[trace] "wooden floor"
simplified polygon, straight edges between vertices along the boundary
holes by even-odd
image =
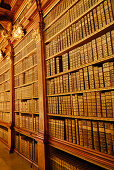
[[[0,141],[0,170],[37,170],[37,168],[33,167],[31,169],[30,163],[21,157],[17,154],[16,153],[10,154],[9,155],[9,151],[8,151],[6,146]]]

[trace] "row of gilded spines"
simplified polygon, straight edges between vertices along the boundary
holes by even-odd
[[[61,120],[53,119],[49,119],[49,135],[60,139],[65,140],[69,142],[83,146],[98,151],[112,155],[113,155],[114,148],[113,139],[113,133],[114,127],[113,123],[92,121],[86,120],[69,119]]]
[[[59,19],[45,31],[45,40],[47,40],[57,33],[61,30],[63,29],[69,24],[73,22],[75,22],[76,19],[90,8],[98,2],[92,3],[89,1],[85,4],[84,3],[86,3],[82,0],[81,0],[79,1],[63,15],[62,15],[60,19]],[[93,17],[94,26],[97,30],[99,26],[99,29],[106,24],[106,22],[108,23],[113,20],[112,6],[110,0],[108,0],[99,4],[93,11],[88,14],[82,19],[81,20],[81,24],[82,26],[88,24],[89,29],[90,28],[90,32],[92,32],[94,29],[93,30],[89,27],[92,27],[91,23],[92,24],[93,24],[91,20]],[[89,6],[88,7],[84,9],[84,5],[85,5]],[[82,5],[81,10],[79,5],[80,4]],[[71,26],[70,29],[73,29],[73,26]],[[83,4],[81,4],[82,2]]]
[[[49,95],[74,92],[86,90],[93,89],[105,88],[112,87],[114,86],[114,80],[113,82],[114,76],[114,62],[106,62],[98,66],[90,66],[80,69],[77,71],[60,76],[47,80],[47,95]]]
[[[20,86],[25,84],[30,83],[34,81],[38,80],[38,70],[37,66],[35,67],[30,69],[14,77],[14,85],[15,87]]]
[[[34,115],[32,118],[32,115],[26,114],[25,113],[20,115],[17,113],[15,113],[15,123],[16,127],[24,129],[27,129],[33,131],[38,132],[39,126],[39,119],[38,115]]]
[[[92,62],[96,62],[106,58],[114,54],[114,31],[110,31],[112,32],[108,32],[100,37],[97,38],[91,41],[84,45],[74,49],[74,50],[68,52],[61,56],[50,59],[47,61],[46,62],[46,76],[52,76],[61,72],[66,72],[66,71],[74,69],[84,65],[84,64],[88,64]]]
[[[75,23],[71,26],[63,31],[60,35],[56,36],[53,40],[46,45],[46,58],[50,57],[54,55],[55,55],[61,51],[66,49],[71,46],[81,41],[86,38],[92,34],[101,30],[102,29],[100,28],[105,28],[103,27],[111,23],[110,17],[108,12],[106,16],[105,17],[104,11],[102,12],[100,16],[101,20],[102,23],[100,24],[100,22],[97,17],[96,9],[94,9],[94,10],[87,14],[91,16],[89,16],[89,21],[86,19],[88,19],[86,14],[82,19]],[[105,1],[106,3],[108,2],[106,1]],[[107,12],[109,11],[107,10],[106,10]],[[101,27],[99,26],[101,25]]]
[[[32,84],[31,82],[32,85],[30,85],[22,87],[15,89],[15,99],[23,99],[35,97],[38,97],[38,83],[37,82]]]
[[[113,118],[114,116],[114,91],[110,91],[102,92],[96,91],[98,92],[90,92],[78,94],[63,96],[48,97],[48,112],[49,114],[66,115],[82,116],[96,117]]]
[[[34,140],[26,136],[22,135],[16,134],[15,139],[15,147],[17,150],[28,158],[36,162],[38,162],[38,143]]]

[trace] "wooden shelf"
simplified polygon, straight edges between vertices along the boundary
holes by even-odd
[[[8,69],[4,71],[0,74],[0,76],[6,72],[10,70],[11,69]]]
[[[2,110],[0,110],[0,112],[5,112],[10,113],[10,111]]]
[[[45,18],[52,9],[58,4],[60,0],[56,0],[56,1],[46,13],[44,13],[43,17]],[[43,5],[43,9],[45,9],[45,5],[47,5],[47,3],[45,4],[41,4]],[[60,13],[60,15],[61,15],[61,14]]]
[[[21,128],[15,127],[14,126],[15,131],[16,131],[24,135],[34,139],[38,139],[38,132],[33,131]]]
[[[21,58],[21,59],[16,62],[14,62],[14,66],[25,58],[30,55],[34,53],[37,49],[36,48],[34,49],[29,53]],[[15,57],[15,56],[14,55],[14,57]]]
[[[36,97],[32,97],[30,98],[19,99],[15,99],[15,101],[20,100],[22,101],[27,100],[35,99],[36,100],[40,98]]]
[[[10,59],[8,59],[6,64],[3,64],[0,69],[8,64],[9,61],[10,63]],[[2,61],[8,57],[6,56],[5,56]],[[0,62],[1,62],[1,61],[0,60]]]
[[[27,112],[25,111],[26,112],[21,111],[23,112],[19,111],[13,111],[15,112],[28,114],[32,114],[32,112]]]
[[[15,152],[25,159],[33,165],[38,168],[38,164],[24,155],[25,154],[20,153],[17,149],[14,149]]]
[[[11,101],[6,100],[2,101],[1,99],[0,102],[0,103],[9,102]]]
[[[19,113],[30,114],[34,114],[39,115],[39,113],[35,112],[37,113],[31,112],[24,112],[18,111],[14,111],[15,113]]]
[[[5,126],[3,127],[10,128],[11,127],[11,123],[2,122],[0,119],[0,125]]]
[[[13,55],[16,56],[18,54],[26,47],[33,41],[35,41],[33,39],[27,43],[23,48],[20,49],[22,50],[20,50],[16,53]]]
[[[95,89],[84,90],[72,92],[62,93],[55,94],[49,95],[47,95],[47,97],[58,96],[70,95],[75,94],[83,93],[92,92],[101,91],[105,91],[114,90],[114,86],[112,87],[101,88]]]
[[[32,114],[32,112],[28,112],[24,111],[26,112],[22,111],[23,112],[20,111],[21,114]]]
[[[105,58],[103,58],[99,60],[94,61],[90,63],[82,65],[76,68],[68,70],[68,71],[63,72],[56,74],[55,74],[51,76],[45,78],[48,79],[49,79],[57,77],[65,74],[73,72],[86,67],[89,66],[98,64],[106,62],[112,60],[114,60],[114,54]]]
[[[99,29],[93,33],[89,35],[81,40],[80,40],[77,42],[68,47],[63,50],[61,50],[61,51],[57,53],[52,56],[49,57],[45,59],[46,61],[57,56],[59,56],[64,55],[62,54],[69,52],[67,51],[73,50],[73,49],[85,44],[86,43],[98,37],[99,36],[100,36],[104,33],[105,33],[110,30],[113,29],[114,25],[114,21],[111,22],[111,23],[100,29]]]
[[[0,141],[6,145],[8,148],[8,142],[3,139],[0,137]]]
[[[39,115],[39,113],[35,113],[33,112],[34,115]]]
[[[85,119],[83,120],[87,119],[85,120],[91,120],[104,121],[108,121],[113,122],[114,120],[114,118],[109,118],[105,117],[107,118],[99,117],[95,117],[83,116],[69,115],[53,114],[48,114],[49,117],[57,117],[68,118],[75,119],[73,118],[78,119]]]
[[[62,32],[68,28],[73,24],[77,22],[87,14],[93,10],[95,8],[101,3],[105,0],[101,0],[99,1],[94,5],[86,11],[81,15],[75,19],[75,20],[70,23],[65,27],[62,29],[57,33],[52,36],[52,37],[45,41],[45,43],[49,43],[51,41],[57,36],[61,34]]]
[[[11,79],[7,79],[7,80],[2,81],[4,82],[0,82],[0,84],[2,84],[10,80]]]
[[[38,99],[40,98],[38,97],[33,97],[33,99],[37,100]]]
[[[0,93],[9,92],[11,91],[9,90],[3,90],[5,91],[0,91]]]
[[[14,87],[14,89],[20,88],[21,87],[28,86],[34,83],[38,82],[38,80],[34,81],[33,81],[29,83],[28,83],[18,86]]]
[[[58,139],[56,138],[52,138],[52,136],[49,140],[49,145],[53,146],[55,148],[59,149],[75,156],[80,158],[97,165],[106,169],[113,169],[114,167],[114,163],[113,165],[114,159],[114,157],[110,155],[99,152],[85,147],[83,147],[79,145],[67,142],[68,141]]]
[[[14,75],[14,77],[15,77],[31,69],[37,66],[37,64],[34,65],[30,67],[25,70],[24,70],[19,73]]]

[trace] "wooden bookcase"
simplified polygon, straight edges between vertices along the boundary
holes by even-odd
[[[7,53],[3,59],[1,59],[0,64],[0,139],[7,145],[10,150],[11,148],[11,129],[10,129],[12,122],[12,114],[10,106],[11,106],[11,101],[10,94],[11,88],[10,83],[11,69],[11,65],[10,58],[8,54]]]
[[[33,32],[33,30],[27,33],[27,34],[18,44],[14,49],[14,79],[15,99],[15,128],[16,134],[15,138],[16,146],[15,150],[20,153],[24,155],[26,157],[37,166],[38,160],[38,145],[36,139],[38,135],[39,123],[39,107],[38,86],[38,70],[37,61],[36,44],[35,40],[32,38]],[[37,146],[37,152],[35,152],[36,148]],[[24,145],[26,146],[24,151]],[[32,147],[32,152],[31,150]],[[36,157],[37,154],[37,159]]]
[[[6,41],[3,47],[6,53],[4,59],[0,61],[0,140],[6,144],[11,151],[15,150],[17,153],[39,169],[58,169],[62,168],[71,169],[76,168],[109,169],[113,169],[113,131],[114,127],[113,123],[114,119],[114,82],[113,78],[114,64],[114,11],[113,13],[114,4],[112,0],[35,0],[28,1],[24,0],[19,8],[14,14],[11,12],[14,24],[20,23],[26,31],[25,35],[20,40],[16,40],[10,36],[10,41]]]
[[[53,147],[85,160],[101,167],[109,169],[113,169],[113,137],[114,105],[113,97],[114,95],[114,84],[113,80],[114,60],[114,25],[113,2],[109,0],[88,1],[78,0],[72,0],[68,1],[62,0],[54,4],[52,8],[48,8],[44,15],[44,21],[45,25],[44,32],[46,75],[47,101],[47,108],[49,144]],[[55,164],[58,164],[55,158]]]

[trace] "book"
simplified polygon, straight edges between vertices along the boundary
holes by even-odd
[[[113,155],[113,142],[112,139],[113,141],[112,134],[113,136],[112,132],[113,128],[113,124],[111,123],[106,122],[105,125],[106,141],[107,147],[107,152],[108,154]]]
[[[98,123],[97,121],[92,121],[93,137],[93,144],[94,148],[96,151],[100,151],[100,143],[99,136]]]
[[[104,124],[105,126],[104,122],[100,122],[98,123],[99,129],[99,134],[100,142],[100,146],[101,152],[106,153],[107,153],[106,139],[105,129]]]

